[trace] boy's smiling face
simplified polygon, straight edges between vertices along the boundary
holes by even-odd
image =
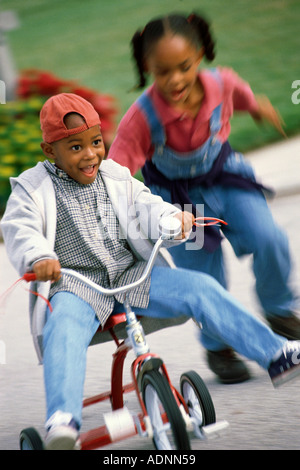
[[[49,158],[54,160],[57,167],[63,170],[73,179],[79,183],[84,184],[89,184],[95,181],[99,167],[105,155],[105,149],[99,124],[82,132],[70,136],[50,144],[43,142],[41,146],[45,155]],[[78,128],[84,124],[83,118],[79,114],[71,113],[64,119],[65,124],[68,129]]]

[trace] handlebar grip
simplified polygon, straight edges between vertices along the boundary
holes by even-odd
[[[173,216],[166,216],[161,219],[159,225],[159,230],[161,235],[164,239],[168,239],[170,240],[175,238],[181,234],[182,230],[182,224],[180,220]]]
[[[36,274],[32,272],[28,272],[26,273],[25,273],[22,279],[26,281],[27,282],[35,281],[36,279]]]

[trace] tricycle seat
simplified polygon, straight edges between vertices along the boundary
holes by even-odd
[[[113,328],[114,333],[119,340],[125,339],[127,337],[126,326],[126,316],[125,312],[121,312],[110,316],[106,322],[104,327],[100,326],[92,339],[90,345],[92,345],[107,342],[112,340],[113,338],[110,332]],[[151,333],[168,327],[175,326],[185,323],[190,318],[185,316],[181,316],[176,318],[166,319],[160,319],[143,316],[138,317],[138,319],[141,323],[143,327],[144,331],[146,335]]]

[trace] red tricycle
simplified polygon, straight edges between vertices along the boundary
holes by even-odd
[[[154,446],[158,451],[171,449],[190,450],[190,432],[200,439],[205,439],[213,435],[217,435],[229,425],[226,421],[216,422],[215,409],[209,391],[200,376],[194,371],[189,371],[182,374],[180,380],[180,392],[173,386],[163,360],[155,354],[150,352],[144,332],[149,329],[151,321],[148,317],[137,318],[126,299],[124,303],[125,313],[110,316],[103,329],[97,331],[91,344],[108,341],[108,336],[116,343],[116,349],[113,355],[111,371],[111,390],[83,400],[83,408],[110,399],[112,412],[104,414],[105,425],[80,434],[77,448],[83,450],[96,449],[138,434],[153,441]],[[120,292],[126,292],[140,285],[150,274],[160,248],[165,240],[176,237],[181,230],[181,224],[176,218],[167,218],[161,222],[160,230],[161,234],[155,245],[142,277],[137,281],[129,285],[114,289],[105,289],[87,279],[78,273],[67,269],[62,269],[62,274],[70,274],[105,295],[114,295]],[[43,440],[33,427],[20,431],[20,450],[44,450]],[[124,405],[124,393],[135,392],[141,411],[133,416]],[[135,358],[131,365],[132,383],[123,385],[123,368],[126,355],[132,348]],[[157,320],[160,329],[167,320]]]

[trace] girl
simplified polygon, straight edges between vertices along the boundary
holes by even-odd
[[[284,135],[281,119],[267,98],[254,96],[248,84],[241,80],[232,70],[225,68],[197,71],[204,57],[210,62],[215,58],[214,44],[209,25],[204,18],[194,13],[187,17],[176,14],[150,21],[144,29],[135,33],[131,42],[139,79],[138,87],[143,89],[150,75],[155,81],[131,107],[120,122],[116,137],[110,149],[109,157],[130,169],[133,175],[141,167],[145,182],[154,194],[158,194],[167,201],[182,205],[191,204],[194,212],[204,207],[205,215],[225,219],[228,225],[221,229],[231,244],[237,256],[253,253],[253,268],[256,281],[256,292],[269,322],[275,331],[289,338],[300,338],[300,322],[296,316],[295,296],[288,283],[291,269],[291,262],[287,237],[275,223],[267,205],[263,192],[263,186],[257,183],[251,166],[245,161],[242,155],[233,151],[228,142],[230,131],[230,118],[235,110],[249,112],[255,120],[268,122]],[[222,235],[217,227],[209,227],[205,232],[204,239],[196,236],[193,243],[172,248],[171,252],[177,266],[198,270],[211,274],[226,288],[227,285],[221,246]],[[206,335],[202,335],[202,342],[208,351],[208,361],[211,368],[223,382],[234,382],[247,379],[249,375],[246,368],[227,347]]]

